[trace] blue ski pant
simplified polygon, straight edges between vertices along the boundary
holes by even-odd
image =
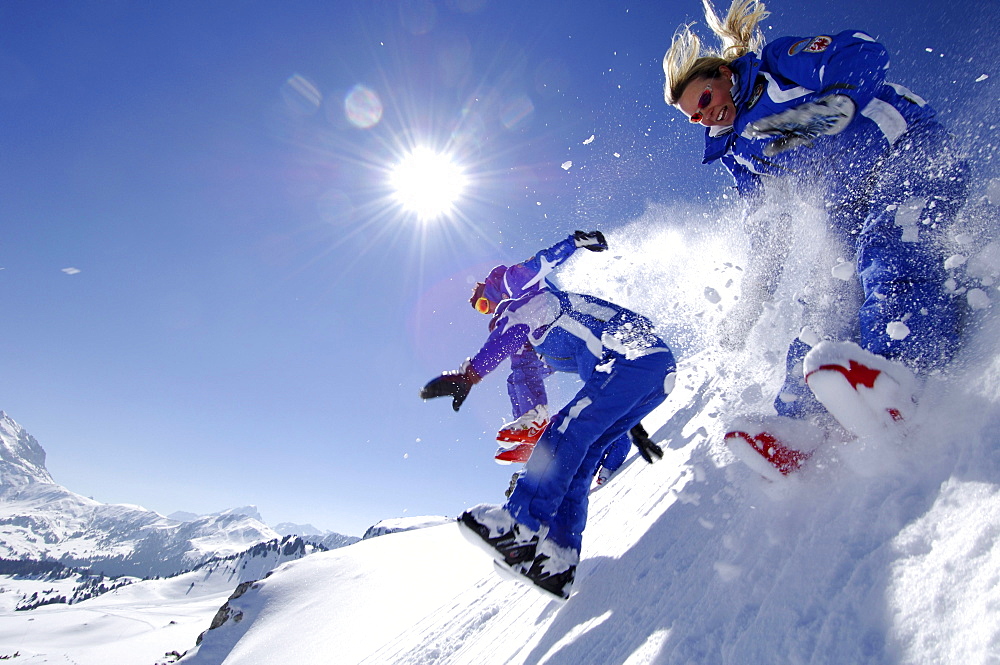
[[[969,194],[969,165],[955,154],[949,133],[938,123],[926,123],[902,136],[875,172],[870,194],[832,212],[833,227],[855,248],[857,269],[865,299],[858,312],[857,342],[868,351],[903,363],[918,373],[943,366],[952,358],[960,338],[960,311],[953,297],[946,290],[945,258],[936,245],[940,235],[952,223]],[[786,382],[774,404],[779,415],[802,417],[824,410],[803,382],[801,362],[811,347],[796,339],[788,349]],[[898,340],[888,333],[888,324],[901,321],[910,331]],[[909,208],[915,203],[920,206],[916,211]]]
[[[605,468],[612,472],[618,470],[625,461],[633,443],[627,433],[614,441],[606,450],[599,463],[599,467]]]
[[[511,371],[507,379],[507,389],[514,418],[518,418],[538,405],[543,404],[547,406],[548,402],[544,381],[545,377],[553,373],[552,369],[540,358],[530,344],[526,344],[522,350],[511,356]]]
[[[615,358],[610,373],[598,371],[588,378],[574,398],[553,417],[549,427],[537,444],[505,507],[517,521],[532,529],[548,526],[548,538],[558,545],[580,550],[587,517],[588,497],[593,475],[607,449],[666,399],[666,378],[676,370],[672,353],[665,348],[661,351],[630,360],[615,352],[608,352]]]

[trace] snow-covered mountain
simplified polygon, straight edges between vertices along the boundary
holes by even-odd
[[[45,466],[45,452],[37,440],[25,431],[4,412],[0,410],[0,498],[6,498],[23,486],[34,482],[41,483],[52,483],[53,481]]]
[[[451,518],[440,516],[419,516],[421,517],[399,518],[394,518],[381,520],[377,523],[367,529],[362,539],[368,539],[399,532],[425,528],[451,522],[455,518]]]
[[[322,530],[310,524],[301,525],[287,522],[278,524],[273,527],[281,535],[295,535],[299,536],[309,543],[327,549],[334,549],[352,544],[361,539],[355,536],[349,536],[328,530]]]
[[[280,539],[281,535],[263,523],[255,507],[238,508],[186,521],[171,519],[137,506],[118,504],[105,504],[79,495],[55,483],[45,467],[45,452],[36,440],[4,412],[0,412],[0,558],[59,562],[66,566],[82,568],[112,576],[129,575],[138,577],[169,576],[190,569],[213,558],[235,555],[258,543]]]

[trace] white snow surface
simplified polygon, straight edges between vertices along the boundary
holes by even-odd
[[[0,621],[0,657],[21,650],[17,663],[98,662],[88,655],[104,647],[102,665],[166,662],[157,650],[187,651],[183,665],[342,664],[527,664],[539,665],[789,664],[800,665],[1000,663],[1000,330],[993,308],[968,309],[968,338],[949,370],[927,378],[907,437],[835,442],[786,482],[769,483],[735,460],[721,443],[728,421],[741,414],[767,413],[782,380],[785,347],[802,330],[830,333],[800,310],[803,301],[844,309],[833,272],[842,250],[815,240],[824,220],[806,206],[796,218],[801,227],[774,298],[763,311],[742,351],[723,351],[713,338],[716,325],[738,299],[742,242],[734,220],[720,220],[710,230],[699,215],[657,208],[627,228],[608,235],[612,251],[576,257],[559,272],[564,287],[608,298],[649,315],[680,356],[676,387],[667,401],[643,421],[665,458],[653,466],[634,455],[611,481],[591,495],[590,516],[574,593],[564,604],[495,575],[491,559],[467,543],[451,522],[397,532],[286,563],[227,603],[227,620],[195,647],[192,640],[215,614],[208,597],[183,599],[181,585],[154,587],[142,598],[129,588],[69,607],[47,607]],[[976,270],[953,278],[994,298],[1000,263],[980,225],[973,224],[965,251]],[[481,500],[502,503],[504,487],[484,488]],[[174,615],[183,629],[165,621]]]
[[[131,578],[129,584],[102,595],[74,604],[52,604],[29,611],[12,611],[19,594],[54,589],[68,598],[79,579],[75,576],[62,580],[29,580],[0,575],[0,657],[10,657],[17,652],[16,663],[71,663],[75,665],[151,665],[164,662],[167,652],[182,653],[195,644],[198,635],[208,629],[212,618],[239,583],[262,578],[279,563],[304,555],[273,543],[268,546],[262,545],[239,556],[209,562],[196,570],[164,579],[142,580]]]
[[[1000,331],[988,311],[969,311],[969,339],[948,371],[928,377],[907,437],[836,442],[787,482],[769,483],[733,459],[720,443],[728,420],[739,412],[767,412],[782,377],[784,348],[804,324],[796,304],[803,298],[823,299],[825,287],[809,281],[831,272],[839,256],[811,242],[786,265],[777,296],[755,326],[745,351],[724,352],[711,342],[711,330],[738,293],[738,266],[726,261],[739,248],[666,228],[663,222],[678,212],[655,211],[611,240],[612,252],[573,261],[562,274],[563,286],[605,296],[653,316],[669,340],[672,334],[692,351],[681,359],[675,392],[643,423],[665,450],[664,460],[650,466],[634,455],[610,483],[593,493],[581,564],[572,597],[564,605],[494,574],[490,559],[464,541],[453,523],[396,533],[286,564],[230,604],[241,618],[212,631],[181,662],[187,665],[254,665],[273,662],[324,663],[623,665],[709,663],[869,664],[998,663],[1000,659]],[[493,488],[482,500],[502,502],[502,488]],[[723,294],[719,302],[704,297],[709,287]],[[639,289],[654,279],[662,289]]]
[[[363,537],[365,539],[376,537],[398,532],[425,528],[453,521],[453,518],[441,516],[415,516],[417,517],[395,518],[385,519],[381,520],[373,526],[369,527]]]

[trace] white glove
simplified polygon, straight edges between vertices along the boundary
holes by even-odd
[[[750,138],[757,139],[780,137],[763,147],[765,156],[773,156],[785,151],[805,145],[811,145],[816,138],[825,135],[834,135],[842,131],[853,119],[855,112],[855,104],[848,96],[836,94],[825,97],[814,102],[803,104],[780,113],[760,119],[748,126],[744,133]]]

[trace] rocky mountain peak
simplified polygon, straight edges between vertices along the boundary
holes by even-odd
[[[30,482],[40,482],[53,483],[52,478],[45,466],[46,453],[36,439],[27,432],[4,412],[0,410],[0,491],[5,492]]]

